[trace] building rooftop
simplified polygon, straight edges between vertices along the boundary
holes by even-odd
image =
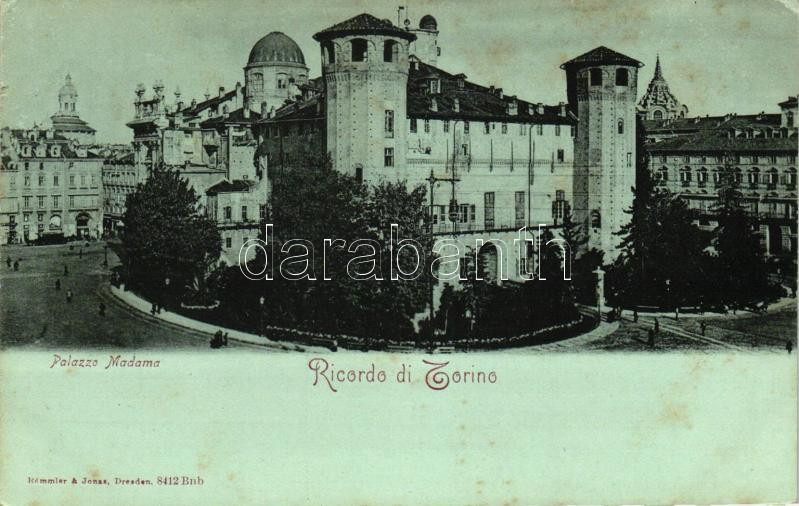
[[[259,40],[253,47],[250,52],[248,60],[248,65],[255,65],[263,63],[284,63],[305,64],[304,56],[300,48],[294,40],[281,32],[272,32]]]
[[[566,68],[587,66],[601,64],[609,64],[626,65],[638,67],[645,65],[641,62],[603,46],[598,47],[579,56],[562,64],[561,68],[566,69]]]
[[[207,189],[205,194],[210,196],[222,193],[247,192],[251,190],[255,185],[254,181],[246,180],[237,180],[229,181],[225,179]]]
[[[400,37],[411,41],[416,39],[415,35],[394,25],[389,19],[380,19],[367,13],[363,13],[354,17],[320,31],[313,36],[314,40],[319,42],[330,39],[347,35],[359,35],[380,34]]]

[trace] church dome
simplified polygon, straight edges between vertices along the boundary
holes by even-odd
[[[71,77],[68,73],[65,80],[65,84],[61,88],[59,92],[59,97],[74,97],[78,95],[76,89],[72,83]]]
[[[271,32],[256,43],[249,54],[248,65],[263,63],[294,63],[305,64],[304,56],[300,48],[296,42],[282,32]]]
[[[433,16],[428,14],[422,17],[420,21],[420,28],[426,30],[433,30],[433,31],[437,30],[437,21]]]

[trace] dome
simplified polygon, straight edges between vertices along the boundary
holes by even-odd
[[[304,56],[300,48],[292,39],[281,32],[271,32],[256,43],[249,54],[248,65],[263,63],[294,63],[305,64]]]
[[[433,16],[428,14],[422,17],[420,21],[420,25],[419,25],[421,29],[430,30],[437,30],[437,21]]]
[[[65,84],[61,88],[59,92],[59,97],[73,97],[78,95],[76,89],[72,83],[71,77],[68,73],[65,80]]]

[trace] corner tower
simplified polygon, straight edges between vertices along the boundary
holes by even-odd
[[[438,37],[439,33],[436,19],[431,15],[427,14],[422,17],[419,23],[419,29],[409,29],[418,38],[410,45],[410,54],[414,55],[427,64],[437,66],[437,60],[441,53],[441,49],[438,45]],[[406,19],[406,28],[410,23]]]
[[[561,65],[566,72],[569,107],[579,120],[574,143],[574,172],[573,185],[575,222],[581,224],[588,237],[587,248],[595,247],[605,252],[604,262],[612,262],[618,255],[619,237],[615,235],[631,218],[625,211],[631,208],[633,197],[631,189],[635,184],[637,72],[643,63],[604,47],[599,47]]]
[[[322,52],[322,73],[325,85],[326,101],[326,146],[336,170],[368,180],[405,178],[405,158],[407,109],[408,49],[415,36],[385,20],[364,13],[314,34],[314,39],[320,43]]]

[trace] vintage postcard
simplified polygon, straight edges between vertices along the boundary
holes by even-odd
[[[797,101],[799,90],[798,0],[552,0],[466,1],[86,0],[0,0],[0,505],[327,505],[786,504],[797,499]]]

